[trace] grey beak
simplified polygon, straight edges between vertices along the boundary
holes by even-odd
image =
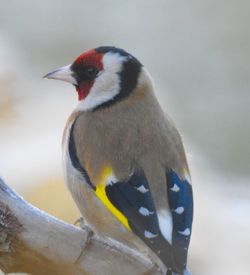
[[[71,69],[71,64],[60,68],[45,75],[43,78],[52,79],[60,80],[71,83],[71,84],[76,85],[78,84],[76,80],[73,75],[74,74],[72,70]]]

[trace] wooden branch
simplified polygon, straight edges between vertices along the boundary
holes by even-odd
[[[38,209],[27,202],[13,191],[0,178],[0,268],[5,272],[26,272],[35,275],[76,275],[80,274],[99,275],[128,275],[151,274],[160,275],[162,274],[146,256],[121,244],[111,240],[105,240],[94,234],[87,228],[79,228],[59,220]]]

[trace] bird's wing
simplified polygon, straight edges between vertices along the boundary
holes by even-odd
[[[171,249],[170,244],[166,241],[161,233],[156,210],[148,182],[142,171],[134,173],[127,181],[119,181],[106,187],[107,196],[114,206],[127,217],[129,226],[133,232],[137,235],[161,258],[164,257],[163,261],[168,267],[172,267]]]
[[[164,232],[165,228],[162,228],[159,222],[159,216],[156,209],[148,181],[145,176],[143,171],[136,171],[125,181],[121,181],[112,176],[112,169],[107,169],[105,173],[106,181],[95,186],[95,192],[98,197],[117,218],[130,230],[142,239],[161,259],[168,268],[180,273],[184,271],[186,267],[187,255],[191,232],[193,207],[192,190],[190,183],[185,179],[181,179],[173,170],[166,172],[166,178],[168,194],[168,203],[171,211],[172,219],[172,234],[171,243],[164,237],[170,233]]]
[[[175,265],[179,267],[182,271],[186,266],[188,248],[190,240],[191,234],[193,214],[193,199],[192,188],[189,177],[183,179],[179,177],[177,173],[171,170],[166,173],[167,181],[168,201],[172,216],[173,227],[172,232],[172,251],[175,262]]]
[[[173,225],[170,234],[172,235],[171,242],[168,241],[159,222],[159,213],[157,213],[150,187],[153,183],[149,183],[143,170],[134,171],[127,180],[122,180],[116,179],[113,173],[112,167],[107,167],[102,171],[101,182],[91,182],[87,171],[83,166],[77,155],[73,136],[71,133],[69,141],[69,152],[72,164],[84,177],[87,183],[93,190],[97,196],[110,211],[127,229],[132,231],[138,236],[159,256],[166,266],[176,272],[182,273],[185,269],[186,265],[187,252],[191,231],[193,206],[192,193],[192,189],[189,181],[178,176],[178,174],[172,170],[166,168],[166,180],[163,184],[167,185],[168,194],[166,199],[170,207]],[[70,132],[73,133],[73,126]]]

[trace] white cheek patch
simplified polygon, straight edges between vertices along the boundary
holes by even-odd
[[[104,55],[103,60],[104,70],[109,72],[112,73],[116,73],[120,72],[122,68],[122,64],[127,60],[127,57],[123,56],[122,57],[119,53],[115,53],[109,52]]]
[[[88,95],[84,100],[80,101],[77,107],[78,110],[85,111],[90,110],[101,104],[110,100],[116,96],[119,92],[119,79],[118,75],[114,74],[110,74],[104,71],[101,74],[95,81],[94,85],[93,86],[90,90]]]
[[[103,57],[103,64],[104,68],[96,79],[93,86],[90,91],[87,97],[78,104],[77,109],[83,111],[91,110],[92,109],[103,103],[113,99],[120,91],[120,79],[118,74],[122,69],[123,63],[127,58],[120,55],[117,53],[108,52]]]

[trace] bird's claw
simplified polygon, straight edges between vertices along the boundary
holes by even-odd
[[[92,237],[94,233],[92,229],[86,224],[83,217],[81,217],[75,221],[74,225],[75,225],[79,224],[80,228],[81,228],[85,231],[86,235],[85,247],[90,243],[91,237]]]
[[[78,225],[78,223],[81,228],[85,228],[86,225],[84,221],[83,217],[81,217],[77,219],[74,223],[74,225]]]

